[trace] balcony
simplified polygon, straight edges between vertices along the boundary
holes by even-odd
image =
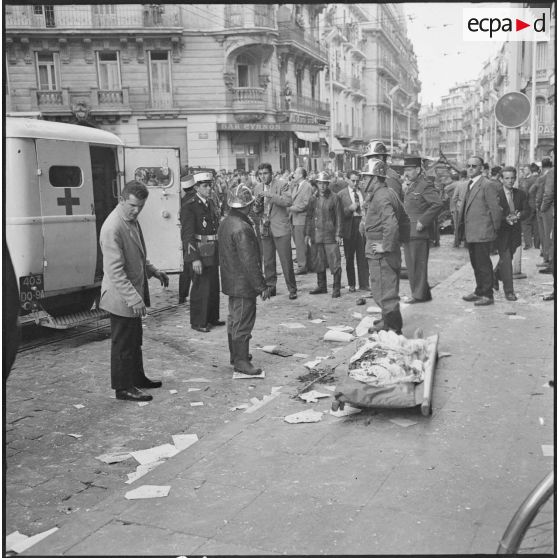
[[[351,77],[350,83],[352,89],[359,90],[361,89],[361,80],[357,77]]]
[[[330,104],[322,101],[302,96],[291,96],[290,106],[288,107],[284,97],[282,95],[280,104],[280,108],[282,111],[289,110],[304,113],[315,115],[324,118],[329,118],[330,114]]]
[[[242,122],[251,122],[261,120],[265,114],[266,106],[265,89],[256,87],[234,87],[231,89],[232,95],[232,103],[231,107],[237,121]]]
[[[547,79],[548,73],[547,69],[537,69],[536,72],[536,79],[539,80],[543,80]]]
[[[112,29],[165,28],[182,27],[181,9],[179,5],[104,4],[106,5],[62,5],[44,6],[40,5],[32,6],[13,5],[5,7],[4,23],[7,30],[21,28],[26,30],[57,29],[73,30],[78,29],[94,29],[103,30]]]
[[[242,28],[267,28],[276,29],[276,22],[275,13],[272,5],[229,4],[225,6],[225,21],[224,26],[227,29]]]
[[[279,33],[277,43],[279,50],[286,48],[290,50],[294,50],[305,55],[313,62],[317,61],[326,64],[328,60],[327,51],[316,38],[311,35],[310,31],[303,28],[294,23],[288,22],[279,22],[278,27]]]

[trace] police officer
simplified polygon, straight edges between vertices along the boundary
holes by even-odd
[[[194,174],[196,194],[184,204],[184,211],[181,217],[182,225],[182,239],[185,263],[191,266],[193,273],[193,282],[190,297],[190,321],[192,329],[204,333],[209,332],[211,326],[224,325],[224,321],[219,321],[219,275],[218,266],[219,260],[217,240],[217,231],[220,219],[219,210],[211,195],[213,184],[213,176],[211,172],[201,172]]]
[[[183,228],[185,224],[185,206],[192,198],[196,196],[196,191],[194,187],[195,181],[193,175],[189,174],[181,177],[182,198],[181,201],[181,227]],[[192,276],[192,270],[189,262],[185,261],[183,270],[179,276],[179,286],[178,303],[181,304],[185,302],[189,294]]]
[[[428,282],[428,264],[430,237],[432,226],[443,207],[441,197],[434,184],[426,179],[422,170],[421,158],[417,156],[404,158],[404,175],[408,182],[408,186],[404,194],[404,208],[409,218],[411,227],[410,232],[410,239],[404,243],[404,252],[411,292],[411,297],[407,302],[413,304],[432,300],[431,292]]]
[[[373,140],[368,143],[367,150],[364,156],[367,160],[365,171],[368,171],[370,161],[379,160],[386,163],[387,175],[386,173],[385,181],[386,185],[396,193],[401,201],[403,200],[403,190],[400,175],[392,169],[391,169],[387,163],[387,158],[389,154],[387,148],[383,142],[375,140]]]

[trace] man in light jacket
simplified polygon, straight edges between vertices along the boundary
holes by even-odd
[[[151,380],[145,376],[142,357],[142,327],[141,318],[147,314],[146,307],[150,305],[148,285],[148,278],[157,277],[163,286],[167,287],[169,282],[167,275],[158,269],[147,260],[145,244],[142,232],[137,219],[146,202],[148,191],[144,185],[136,181],[127,182],[121,193],[119,203],[104,222],[100,234],[100,244],[103,255],[103,267],[104,273],[101,289],[100,307],[110,313],[111,329],[111,387],[116,390],[116,399],[138,401],[148,401],[153,398],[139,388],[156,388],[161,386],[162,382],[158,380]]]
[[[292,237],[296,247],[297,270],[294,275],[307,274],[306,247],[304,240],[304,232],[306,217],[306,212],[310,198],[312,195],[312,187],[307,178],[307,171],[303,167],[299,167],[295,170],[291,188],[292,205],[286,208],[290,218],[292,229]]]

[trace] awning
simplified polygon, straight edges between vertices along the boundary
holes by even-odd
[[[320,141],[319,134],[318,132],[306,132],[294,131],[294,132],[298,139],[308,142],[314,143]]]
[[[343,154],[344,152],[344,148],[339,141],[334,135],[333,137],[333,145],[329,147],[334,153],[339,154]],[[325,139],[327,140],[328,144],[329,145],[331,137],[329,137]]]
[[[342,148],[347,152],[357,153],[361,154],[361,150],[347,147]]]

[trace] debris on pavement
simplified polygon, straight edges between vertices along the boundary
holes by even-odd
[[[181,381],[185,382],[212,382],[212,380],[201,377],[197,377],[199,378],[195,378],[183,380]]]
[[[179,451],[174,445],[167,443],[165,444],[147,449],[130,452],[130,455],[142,465],[146,464],[176,455]]]
[[[342,325],[333,325],[331,326],[326,326],[328,330],[343,332],[352,333],[354,330],[354,328],[350,326]]]
[[[397,425],[398,426],[405,428],[418,424],[418,422],[407,419],[401,418],[394,418],[389,420],[391,422]]]
[[[318,401],[318,399],[327,397],[331,397],[331,394],[325,394],[320,392],[316,390],[312,390],[310,391],[299,395],[299,398],[303,400],[308,403],[314,403]]]
[[[362,409],[355,407],[352,406],[348,404],[345,404],[343,409],[339,409],[335,411],[334,412],[331,408],[328,413],[336,417],[343,417],[355,414],[362,412]]]
[[[375,305],[372,305],[367,307],[367,313],[381,313],[381,309],[379,306]]]
[[[352,341],[356,338],[352,334],[342,331],[328,330],[325,334],[323,338],[324,341],[343,342],[347,343]]]
[[[266,404],[280,395],[281,393],[276,388],[276,391],[272,391],[271,395],[264,395],[261,401],[258,398],[254,397],[249,400],[253,405],[245,410],[245,413],[249,413],[249,414],[254,412]]]
[[[190,406],[192,407],[203,406],[204,404],[204,403],[200,401],[196,401],[194,402],[190,402]]]
[[[333,392],[336,390],[336,386],[335,385],[331,386],[323,385],[325,386],[322,386],[323,388]]]
[[[315,319],[310,319],[309,322],[311,323],[318,324],[322,323],[326,321],[325,319],[317,318]]]
[[[74,404],[73,406],[77,409],[81,409],[85,407],[83,404]]]
[[[261,347],[261,350],[270,354],[274,354],[283,357],[288,357],[293,355],[293,352],[287,349],[283,348],[278,345],[268,345]]]
[[[265,372],[264,370],[259,374],[254,375],[244,374],[240,372],[234,371],[233,372],[232,379],[246,379],[261,378],[265,378]]]
[[[439,352],[438,355],[438,359],[440,359],[446,357],[453,356],[453,354],[448,352]]]
[[[95,458],[107,464],[111,464],[121,462],[126,460],[132,457],[131,452],[115,452],[111,453],[105,453]]]
[[[38,534],[28,537],[16,531],[6,538],[6,551],[12,551],[19,554],[23,552],[29,548],[47,537],[58,530],[58,526]],[[8,539],[10,539],[9,544]]]
[[[327,357],[325,357],[317,356],[315,360],[304,363],[304,366],[310,370],[312,370],[323,360],[327,359]]]
[[[143,401],[145,402],[138,402],[138,406],[142,407],[145,406],[149,405],[149,402]]]
[[[514,311],[505,311],[504,314],[507,315],[515,315],[518,314]]]
[[[543,417],[539,417],[539,422],[541,426],[544,426],[545,422]]]
[[[284,421],[291,424],[304,423],[312,423],[321,421],[322,415],[324,413],[310,409],[309,409],[304,411],[289,415],[284,417]]]
[[[151,485],[143,485],[139,487],[126,493],[125,496],[126,499],[145,499],[165,497],[169,494],[170,489],[170,485],[163,486]]]
[[[154,462],[142,465],[141,464],[137,466],[135,471],[127,474],[128,480],[124,484],[130,484],[134,482],[138,479],[142,477],[155,468],[163,463],[163,461],[154,461]]]
[[[544,457],[554,457],[554,446],[552,445],[542,445],[541,448],[542,448],[542,452]]]
[[[173,442],[178,452],[182,451],[186,449],[195,443],[199,440],[197,434],[177,434],[172,436]]]
[[[357,319],[361,319],[363,318],[363,314],[359,312],[353,312],[352,315],[353,318]]]
[[[168,391],[170,392],[168,393],[172,394],[176,394],[179,392],[175,389],[172,389]]]
[[[72,433],[68,433],[68,436],[70,436],[77,439],[81,438],[84,435]]]
[[[355,334],[358,338],[368,334],[369,328],[374,326],[375,319],[371,316],[366,316],[362,318],[362,319],[355,329]]]
[[[523,316],[517,315],[510,315],[509,314],[508,319],[513,320],[524,320],[527,319]]]
[[[361,305],[365,305],[366,303],[366,299],[364,298],[360,298],[358,299],[357,299],[355,304],[360,306]]]
[[[188,393],[190,392],[201,391],[201,388],[188,388]]]
[[[249,408],[249,405],[247,404],[243,404],[236,406],[229,409],[231,411],[244,410]]]
[[[292,355],[297,358],[308,358],[309,355],[304,353],[296,353]]]
[[[300,323],[281,323],[278,325],[291,329],[297,329],[306,328],[306,326]]]

